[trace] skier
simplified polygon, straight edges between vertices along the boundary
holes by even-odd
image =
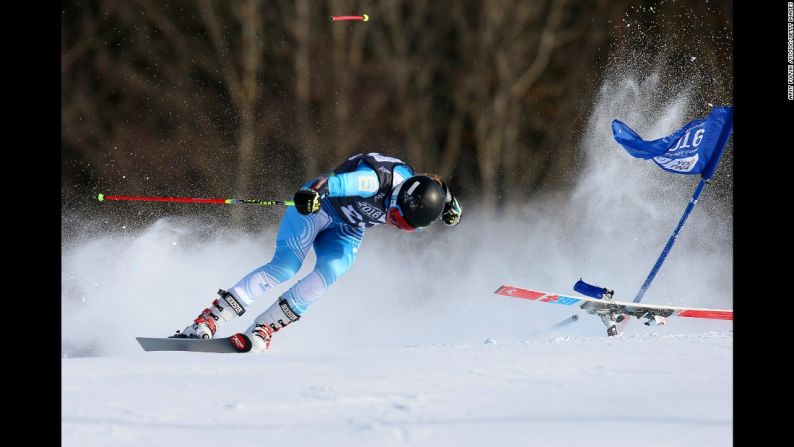
[[[276,237],[276,249],[271,261],[248,274],[228,290],[218,290],[219,296],[184,330],[171,337],[212,338],[223,324],[242,314],[272,287],[293,277],[301,267],[309,248],[313,245],[317,259],[314,270],[295,284],[258,317],[245,333],[252,340],[252,352],[260,352],[269,348],[272,334],[300,319],[310,305],[347,271],[353,263],[367,227],[388,222],[407,232],[421,230],[440,218],[447,226],[456,226],[460,221],[463,209],[446,184],[436,176],[416,174],[413,168],[399,159],[374,153],[353,155],[330,173],[321,175],[303,185],[294,195],[294,206],[287,209]]]

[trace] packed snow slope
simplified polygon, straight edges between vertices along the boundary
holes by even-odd
[[[534,196],[528,203],[487,216],[474,199],[464,200],[464,221],[452,230],[439,224],[422,233],[408,234],[383,226],[368,230],[354,266],[294,324],[275,335],[272,350],[258,356],[142,352],[134,336],[165,336],[185,327],[214,298],[216,289],[230,287],[242,276],[270,259],[281,209],[251,207],[244,211],[262,217],[262,230],[250,233],[232,230],[206,218],[197,204],[195,217],[164,218],[150,225],[136,225],[134,212],[127,224],[112,226],[103,214],[146,204],[103,203],[92,215],[64,214],[65,237],[62,252],[62,433],[64,446],[284,445],[327,446],[369,445],[710,446],[732,444],[732,322],[671,318],[667,326],[650,328],[633,320],[622,337],[607,338],[601,321],[576,309],[494,295],[493,291],[503,284],[569,294],[578,278],[616,290],[615,299],[630,301],[650,270],[685,207],[697,179],[665,173],[650,162],[630,158],[612,139],[610,121],[618,117],[650,140],[669,134],[694,117],[691,90],[666,88],[656,73],[641,79],[606,80],[580,139],[583,148],[573,188]],[[732,309],[732,223],[717,180],[703,195],[643,303]],[[284,290],[313,268],[312,254],[297,275],[221,330],[225,335],[242,330]],[[578,322],[558,326],[576,312]],[[718,169],[718,181],[732,174]]]
[[[622,446],[732,446],[731,332],[708,332],[699,334],[669,335],[658,333],[618,337],[553,337],[543,340],[503,344],[428,345],[381,348],[294,349],[278,345],[265,355],[170,353],[139,353],[116,357],[68,359],[63,361],[62,445],[79,447],[207,445],[257,446],[274,444],[293,446]]]

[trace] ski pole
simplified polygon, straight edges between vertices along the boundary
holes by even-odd
[[[236,205],[239,204],[249,205],[272,206],[277,205],[294,206],[294,201],[290,200],[286,201],[272,200],[244,199],[237,199],[231,198],[227,199],[213,198],[198,198],[176,197],[155,197],[133,196],[113,196],[100,193],[96,199],[101,202],[106,201],[135,201],[158,202],[196,203]]]
[[[348,15],[350,16],[331,16],[331,20],[334,21],[361,21],[366,22],[369,20],[369,16],[366,14],[364,14],[360,16]]]

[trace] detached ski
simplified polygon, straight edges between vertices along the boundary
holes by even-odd
[[[578,292],[603,298],[571,296],[504,285],[500,287],[494,293],[499,295],[570,306],[576,305],[590,314],[598,315],[607,327],[607,335],[612,336],[617,335],[617,324],[625,320],[627,316],[633,316],[639,319],[643,318],[647,319],[644,325],[651,326],[665,325],[668,317],[674,316],[707,319],[733,320],[733,311],[722,309],[692,308],[672,306],[666,306],[616,301],[612,299],[614,292],[605,288],[589,285],[580,280],[574,288]]]
[[[576,297],[503,285],[493,293],[501,295],[537,301],[566,305],[581,304],[579,307],[585,310],[610,310],[618,313],[641,318],[649,314],[657,314],[666,317],[675,316],[708,319],[733,320],[733,310],[694,308],[633,303],[617,301],[609,299],[597,299],[586,297]]]
[[[197,352],[220,353],[242,353],[249,352],[252,347],[252,342],[245,334],[237,333],[230,337],[213,339],[181,338],[156,338],[136,337],[136,339],[145,351],[182,351]]]

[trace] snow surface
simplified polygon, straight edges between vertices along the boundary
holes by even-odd
[[[633,320],[622,337],[607,338],[601,321],[574,308],[493,295],[504,284],[568,294],[578,279],[616,290],[615,299],[630,301],[650,270],[687,203],[697,179],[665,173],[650,162],[632,159],[612,140],[610,120],[621,119],[649,140],[664,136],[692,119],[690,90],[667,86],[657,73],[641,79],[607,77],[580,139],[585,157],[577,162],[577,181],[571,190],[545,192],[522,206],[507,209],[494,216],[480,215],[476,201],[464,201],[465,217],[454,230],[437,225],[422,233],[407,234],[382,226],[367,231],[355,265],[293,325],[276,334],[271,351],[257,356],[142,352],[134,336],[165,336],[185,327],[215,296],[216,289],[230,287],[243,275],[271,259],[279,209],[245,209],[264,222],[260,232],[238,232],[211,222],[197,207],[195,217],[167,218],[142,227],[136,220],[146,205],[102,204],[93,215],[64,215],[64,227],[70,229],[62,247],[62,446],[292,445],[305,446],[475,445],[600,446],[724,446],[732,444],[732,322],[671,318],[666,326],[649,328]],[[733,308],[732,221],[715,182],[704,193],[643,303],[726,309]],[[300,273],[220,331],[225,335],[242,330],[282,292],[314,267],[312,252]],[[109,229],[105,213],[136,209],[125,223]]]
[[[488,344],[434,345],[320,351],[284,349],[277,344],[269,352],[258,355],[174,353],[142,353],[116,357],[63,359],[62,446],[247,446],[278,445],[303,446],[472,446],[495,445],[580,446],[732,446],[732,335],[730,331],[680,335],[654,333],[613,338],[560,336],[538,341]]]

